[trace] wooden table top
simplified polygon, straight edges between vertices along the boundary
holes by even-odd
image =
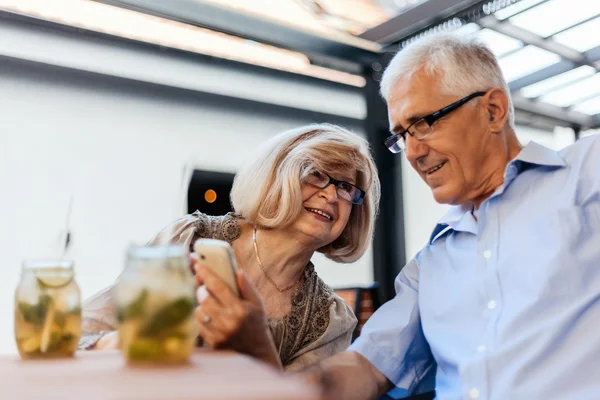
[[[8,400],[35,399],[122,400],[126,399],[155,400],[229,399],[260,400],[314,400],[318,398],[309,386],[294,378],[284,376],[265,365],[243,355],[229,352],[198,349],[188,365],[172,367],[135,367],[127,366],[117,350],[78,352],[74,359],[22,361],[17,355],[0,356],[0,398]]]

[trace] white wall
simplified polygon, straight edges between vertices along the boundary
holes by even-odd
[[[269,137],[283,130],[311,122],[254,110],[242,111],[223,103],[216,104],[177,90],[169,90],[71,71],[39,64],[0,57],[0,200],[0,239],[3,257],[3,268],[0,283],[0,352],[14,352],[12,325],[13,292],[18,282],[21,261],[28,258],[60,256],[59,244],[70,194],[74,199],[71,220],[72,244],[68,257],[75,260],[78,282],[85,298],[112,283],[122,268],[125,248],[130,242],[143,243],[178,214],[181,173],[184,164],[211,170],[234,172],[252,149]],[[372,260],[370,253],[352,265],[338,265],[319,256],[314,258],[318,271],[325,281],[335,286],[370,283],[372,279]],[[323,89],[307,86],[303,91],[295,90],[296,105],[308,104],[313,107],[334,97],[339,108],[346,98],[350,109],[356,109],[356,94],[347,95],[324,85]],[[273,78],[268,86],[259,78],[257,90],[290,90],[288,83],[279,78],[279,83]],[[130,71],[143,70],[153,59],[129,58]],[[197,82],[203,79],[215,80],[219,75],[186,71]],[[21,58],[53,51],[36,46],[30,54],[19,48]],[[229,70],[227,82],[235,89],[236,79]],[[118,67],[118,58],[97,58],[103,62],[112,62]],[[153,79],[172,72],[164,67]],[[183,86],[183,73],[180,69],[177,78]],[[78,49],[93,50],[93,43]],[[267,94],[261,92],[260,100],[269,99]],[[280,92],[269,100],[275,101]]]

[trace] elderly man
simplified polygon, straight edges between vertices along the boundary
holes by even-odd
[[[384,143],[394,153],[404,152],[411,165],[430,188],[436,201],[454,206],[440,219],[425,247],[403,269],[395,281],[396,296],[373,315],[352,347],[306,370],[307,376],[320,381],[332,399],[373,399],[396,385],[414,394],[435,389],[438,399],[600,399],[600,135],[585,138],[558,153],[533,142],[522,148],[514,132],[514,113],[509,91],[497,62],[490,50],[473,38],[448,34],[426,37],[403,50],[392,60],[382,79],[381,92],[387,102],[392,134]]]

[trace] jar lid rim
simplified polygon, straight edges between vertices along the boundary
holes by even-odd
[[[74,265],[74,260],[49,259],[28,259],[24,260],[22,265],[24,269],[37,269],[56,268],[73,269]]]

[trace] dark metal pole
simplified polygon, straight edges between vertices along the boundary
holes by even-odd
[[[580,126],[574,125],[576,126],[572,126],[572,127],[574,134],[575,141],[578,141],[580,139],[581,133],[581,126]]]
[[[384,68],[390,60],[386,57],[381,60],[365,68],[364,75],[366,80],[365,95],[367,106],[367,117],[365,121],[365,129],[368,139],[371,144],[374,158],[378,169],[382,190],[379,215],[376,224],[373,248],[374,280],[379,282],[382,300],[387,301],[395,295],[394,286],[394,279],[406,262],[404,228],[401,165],[401,156],[392,154],[383,144],[383,140],[389,135],[389,126],[387,112],[387,106],[379,94],[379,81]]]

